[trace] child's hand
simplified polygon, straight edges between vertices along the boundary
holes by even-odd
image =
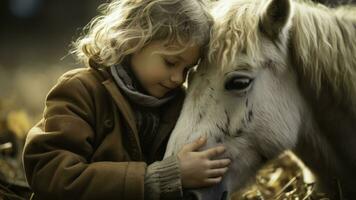
[[[199,139],[192,143],[185,145],[178,154],[178,158],[180,163],[181,172],[181,176],[182,186],[185,188],[195,188],[211,186],[220,182],[223,176],[227,170],[230,163],[230,159],[225,159],[213,160],[211,159],[221,154],[225,151],[225,147],[221,146],[214,147],[200,152],[196,150],[205,145],[207,140],[205,137]]]

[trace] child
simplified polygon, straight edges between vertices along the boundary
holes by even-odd
[[[199,62],[202,48],[208,41],[209,31],[212,21],[208,12],[201,0],[116,0],[106,6],[103,15],[98,17],[89,24],[89,33],[76,41],[74,53],[89,67],[73,70],[64,74],[48,94],[43,118],[28,134],[23,157],[25,170],[28,182],[34,192],[34,199],[83,199],[87,200],[92,199],[177,199],[182,197],[182,188],[195,188],[213,185],[219,182],[226,171],[230,160],[226,159],[213,160],[225,150],[221,145],[204,151],[197,151],[206,141],[205,137],[183,147],[179,154],[162,160],[168,139],[179,114],[184,96],[182,85],[189,70]]]

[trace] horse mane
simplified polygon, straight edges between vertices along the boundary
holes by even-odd
[[[313,3],[309,1],[297,1],[294,6],[294,13],[291,31],[290,32],[290,48],[292,52],[292,58],[295,62],[295,66],[309,82],[318,96],[326,83],[333,92],[333,96],[340,98],[349,97],[350,100],[356,100],[356,85],[354,80],[356,80],[356,7],[350,5],[336,8],[329,8],[322,5]]]

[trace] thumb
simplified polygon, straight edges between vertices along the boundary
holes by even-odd
[[[187,144],[185,147],[185,151],[192,152],[190,151],[195,151],[197,150],[206,144],[207,140],[208,139],[204,136],[201,136],[201,137],[191,143]]]

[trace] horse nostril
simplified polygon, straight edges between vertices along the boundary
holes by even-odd
[[[225,190],[222,194],[222,195],[220,200],[227,200],[227,196],[228,192],[226,191]]]

